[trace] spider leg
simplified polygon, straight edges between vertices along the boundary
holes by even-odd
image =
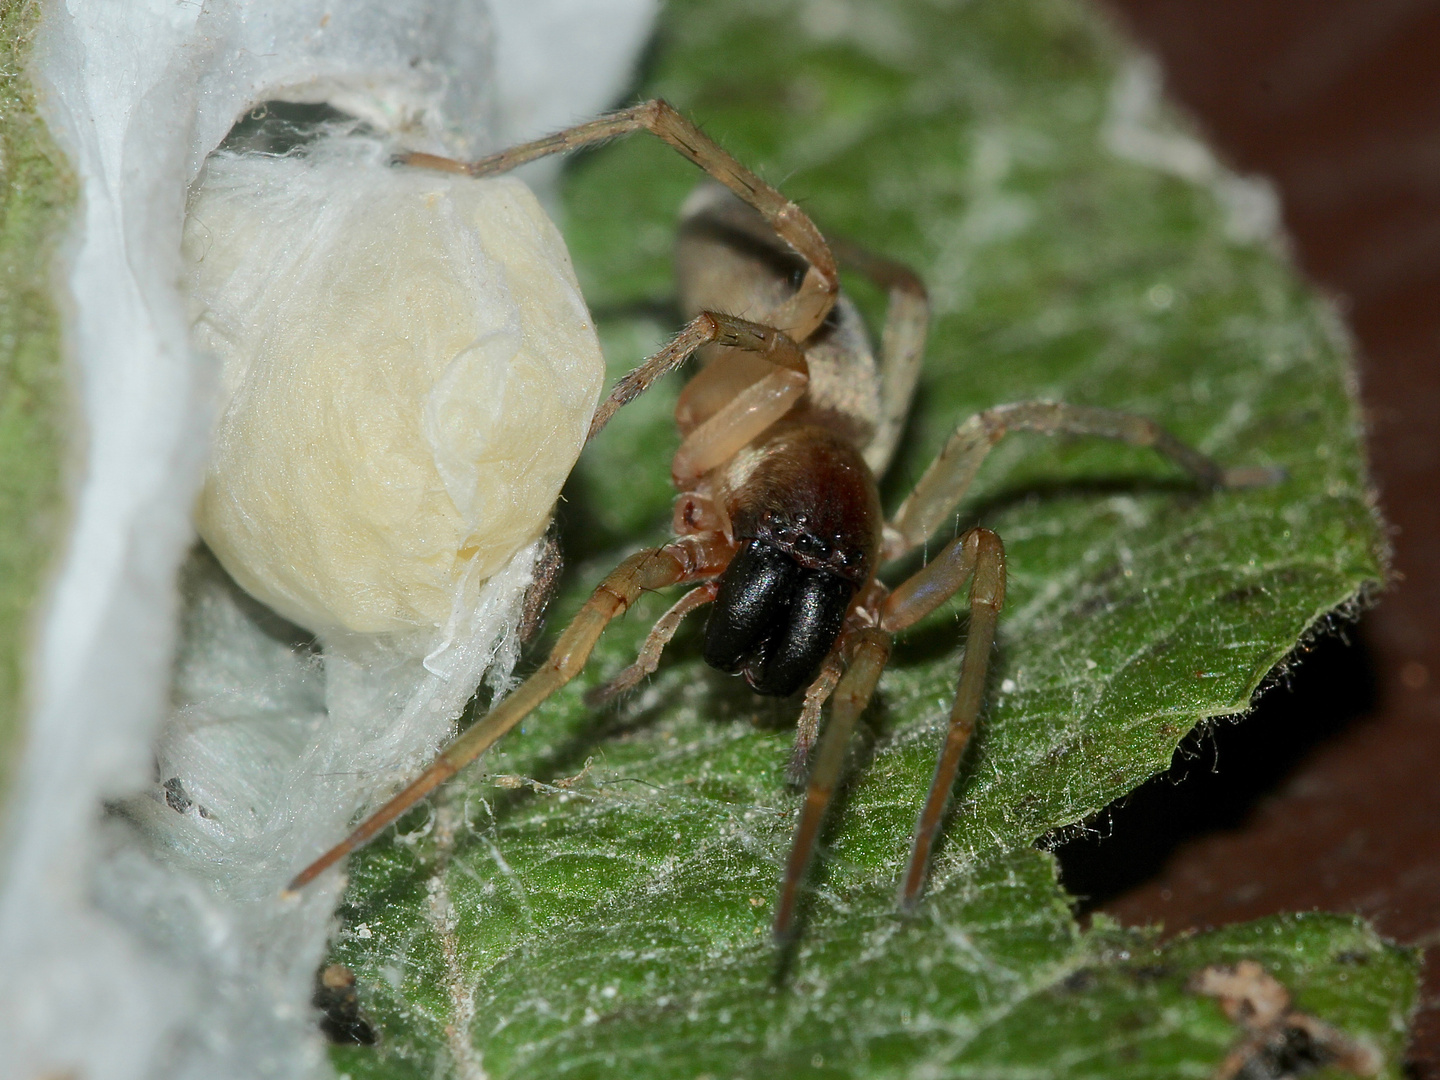
[[[1150,419],[1124,412],[1053,402],[1030,401],[998,406],[977,414],[961,424],[887,526],[884,558],[892,559],[924,542],[952,513],[992,447],[1010,431],[1097,436],[1155,449],[1191,474],[1203,486],[1213,488],[1243,488],[1279,482],[1285,476],[1282,469],[1267,467],[1246,467],[1226,469],[1180,440]]]
[[[885,472],[901,436],[921,370],[929,316],[928,293],[921,279],[907,265],[879,256],[846,240],[832,238],[830,244],[841,264],[863,274],[888,292],[888,305],[881,337],[879,363],[881,412],[878,425],[864,452],[865,460],[877,477]]]
[[[721,313],[701,312],[671,342],[620,380],[595,414],[587,438],[593,438],[622,406],[646,391],[660,377],[678,367],[700,346],[714,343],[748,351],[773,365],[771,373],[738,391],[724,406],[686,434],[672,461],[672,476],[682,490],[731,456],[788,412],[810,384],[805,354],[788,334],[773,328]]]
[[[687,490],[708,472],[727,461],[787,413],[804,393],[808,385],[808,377],[787,369],[779,369],[739,391],[718,411],[684,437],[672,460],[672,479],[678,489]]]
[[[786,770],[787,781],[793,785],[798,786],[804,783],[810,755],[818,736],[822,709],[825,703],[832,695],[845,669],[840,649],[836,649],[828,656],[814,682],[807,688],[797,727],[792,754]]]
[[[777,318],[776,324],[799,341],[809,337],[824,321],[840,288],[835,259],[819,230],[799,207],[745,167],[665,101],[656,99],[512,148],[471,163],[462,163],[428,154],[409,154],[400,159],[408,164],[466,174],[477,177],[502,173],[545,156],[590,145],[643,129],[656,135],[760,212],[777,234],[810,265],[799,289]]]
[[[819,833],[839,780],[854,727],[869,702],[890,654],[891,636],[880,629],[868,628],[859,631],[853,641],[848,667],[835,690],[830,719],[821,737],[781,885],[773,926],[773,936],[779,944],[787,941],[792,933],[800,886],[812,860]]]
[[[624,669],[608,682],[588,693],[584,703],[592,707],[604,704],[632,688],[657,669],[661,654],[676,632],[683,618],[693,610],[714,601],[719,583],[712,581],[694,589],[684,595],[657,621],[644,642],[635,662]]]
[[[987,529],[975,528],[948,544],[938,557],[891,594],[882,606],[881,628],[892,632],[915,623],[970,581],[970,623],[960,677],[947,734],[925,804],[918,819],[899,895],[901,910],[912,910],[923,891],[934,841],[942,823],[963,753],[973,732],[982,703],[990,653],[1005,592],[1006,572],[1003,546],[997,534]]]
[[[390,823],[494,744],[546,699],[580,673],[606,624],[625,611],[642,593],[720,572],[734,547],[722,538],[691,536],[630,556],[605,578],[558,639],[544,665],[484,717],[455,739],[417,779],[373,814],[342,841],[298,874],[285,890],[294,893],[346,855],[358,849]]]

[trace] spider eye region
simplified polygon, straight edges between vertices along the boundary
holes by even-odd
[[[705,631],[704,658],[713,668],[729,673],[742,673],[754,691],[771,696],[790,696],[812,681],[835,643],[857,584],[823,569],[806,568],[768,539],[749,540],[720,577],[718,593]]]

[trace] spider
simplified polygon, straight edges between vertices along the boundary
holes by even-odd
[[[976,724],[1006,580],[1004,546],[995,532],[979,526],[948,542],[926,566],[892,590],[880,582],[878,571],[925,543],[951,516],[991,448],[1009,431],[1098,436],[1156,449],[1209,489],[1273,483],[1279,474],[1266,468],[1224,469],[1145,417],[1042,400],[991,407],[962,423],[892,518],[883,518],[876,480],[890,462],[915,388],[929,315],[925,288],[909,268],[850,245],[827,241],[802,210],[742,165],[666,102],[654,100],[468,164],[417,153],[401,159],[411,165],[489,177],[539,158],[642,130],[660,137],[716,180],[697,189],[684,206],[677,257],[681,302],[691,320],[672,341],[618,382],[596,413],[588,433],[593,439],[619,408],[699,351],[706,362],[681,393],[675,416],[683,440],[671,463],[676,489],[673,541],[629,556],[599,584],[535,673],[447,747],[424,773],[290,882],[287,892],[303,887],[485,751],[582,670],[602,631],[645,591],[693,585],[656,623],[634,662],[591,697],[602,701],[630,689],[651,672],[686,614],[709,604],[702,656],[713,668],[742,676],[759,694],[786,697],[805,691],[789,773],[806,791],[774,911],[773,936],[782,944],[794,934],[798,898],[856,726],[889,659],[892,638],[969,585],[969,632],[950,720],[899,887],[898,906],[911,911],[923,894],[930,857],[966,745]],[[889,296],[878,360],[873,355],[858,312],[838,288],[841,263],[874,280]],[[819,739],[822,706],[829,700],[830,719]]]

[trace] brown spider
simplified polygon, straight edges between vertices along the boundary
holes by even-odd
[[[641,129],[655,133],[721,183],[701,186],[685,205],[677,257],[682,306],[693,317],[675,339],[619,382],[593,418],[592,438],[622,406],[701,349],[707,362],[684,388],[675,413],[683,441],[671,464],[675,486],[674,541],[631,556],[605,578],[563,633],[540,669],[451,744],[423,774],[289,884],[295,891],[362,844],[488,748],[582,669],[603,628],[645,592],[680,584],[696,584],[655,624],[636,660],[595,695],[603,700],[632,687],[651,672],[686,613],[713,603],[702,652],[709,665],[744,677],[759,694],[789,696],[805,688],[790,776],[809,779],[775,914],[774,934],[782,942],[792,933],[798,895],[853,732],[888,660],[892,639],[970,583],[969,634],[948,733],[917,825],[898,900],[904,910],[916,905],[962,755],[976,723],[1005,582],[1004,548],[995,532],[977,527],[948,543],[928,565],[893,590],[879,583],[877,570],[927,541],[950,517],[991,447],[1009,431],[1094,435],[1155,448],[1207,487],[1241,487],[1273,481],[1272,469],[1223,469],[1146,418],[1054,402],[1023,402],[991,408],[962,423],[892,519],[884,521],[876,481],[893,454],[918,376],[928,315],[925,289],[909,269],[847,245],[832,245],[842,261],[886,289],[890,300],[877,364],[856,308],[841,293],[833,248],[800,208],[745,168],[667,103],[656,100],[468,164],[416,153],[406,163],[482,176]],[[811,760],[825,700],[833,698],[830,721]]]

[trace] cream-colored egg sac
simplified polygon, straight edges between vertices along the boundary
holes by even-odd
[[[192,193],[184,237],[194,315],[194,344],[222,360],[223,407],[196,521],[200,533],[238,584],[281,614],[312,631],[401,632],[444,630],[473,599],[483,581],[543,531],[559,491],[580,450],[604,379],[601,352],[562,239],[526,185],[510,177],[479,180],[389,165],[387,148],[369,140],[334,136],[300,156],[215,155]]]

